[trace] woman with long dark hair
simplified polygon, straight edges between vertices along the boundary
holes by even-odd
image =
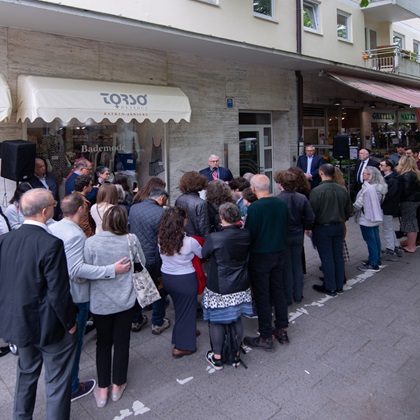
[[[91,207],[90,212],[93,219],[96,225],[96,229],[95,233],[102,232],[103,215],[109,208],[118,204],[118,193],[116,188],[114,184],[108,183],[103,183],[99,188],[95,204]]]
[[[182,207],[171,207],[165,211],[159,226],[158,235],[158,241],[162,265],[161,269],[163,285],[171,297],[174,305],[175,313],[175,324],[173,329],[172,340],[174,347],[172,351],[173,357],[178,358],[196,353],[196,311],[198,284],[196,273],[192,263],[194,256],[202,258],[202,249],[199,243],[194,239],[185,235],[185,228],[187,221],[187,213]]]
[[[135,204],[143,201],[150,197],[149,196],[149,195],[152,190],[157,188],[164,189],[166,188],[166,182],[160,178],[158,177],[151,177],[144,185],[135,195],[133,198],[133,204]]]

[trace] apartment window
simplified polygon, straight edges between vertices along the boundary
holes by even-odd
[[[342,11],[337,10],[337,35],[339,39],[349,41],[351,40],[351,22],[350,15]]]
[[[274,0],[254,0],[253,2],[253,6],[254,14],[257,15],[265,17],[273,18],[274,16],[274,6],[273,4]]]
[[[375,49],[377,48],[377,32],[371,29],[367,28],[365,30],[365,48],[366,50]]]
[[[305,29],[311,30],[316,32],[320,32],[319,15],[319,4],[315,2],[309,1],[303,1],[303,22]]]
[[[400,50],[405,48],[405,39],[404,35],[394,32],[393,35],[393,44],[398,46]]]

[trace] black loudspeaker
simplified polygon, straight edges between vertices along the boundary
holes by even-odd
[[[350,143],[350,139],[349,135],[343,134],[345,135],[337,135],[333,137],[333,157],[336,159],[349,159],[350,157],[350,151],[349,147]]]
[[[1,149],[1,156],[2,160],[1,165],[1,176],[8,179],[16,181],[23,181],[33,176],[34,174],[36,151],[36,144],[28,141],[20,140],[12,140],[8,141],[3,141]]]

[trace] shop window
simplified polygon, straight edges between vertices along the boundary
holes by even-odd
[[[320,32],[319,13],[319,4],[315,2],[309,1],[303,1],[303,23],[305,30],[316,32]]]
[[[260,17],[270,18],[274,18],[274,0],[254,0],[253,5],[254,15]]]
[[[338,10],[337,11],[337,35],[340,40],[352,41],[351,40],[351,19],[350,15],[342,11]]]

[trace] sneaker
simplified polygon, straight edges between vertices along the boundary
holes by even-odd
[[[398,261],[398,256],[395,252],[388,249],[387,249],[382,253],[381,258],[382,260],[387,261]]]
[[[223,368],[223,363],[221,359],[215,359],[214,356],[214,352],[212,351],[208,351],[206,355],[206,359],[209,364],[216,370],[222,370]]]
[[[274,350],[274,346],[272,337],[265,339],[259,336],[257,337],[249,337],[249,336],[244,338],[244,344],[250,347],[253,347],[260,348],[266,351],[273,352]]]
[[[343,294],[344,292],[343,288],[337,288],[336,291],[337,294]]]
[[[280,344],[288,344],[289,342],[287,331],[285,328],[279,329],[275,328],[273,333],[274,337],[278,340]]]
[[[140,322],[132,323],[131,331],[134,332],[139,332],[142,328],[144,326],[147,324],[148,320],[147,316],[143,315],[142,314],[142,319]]]
[[[397,247],[394,252],[397,254],[398,258],[402,258],[404,255],[404,251],[401,247]]]
[[[380,267],[378,266],[372,266],[370,263],[365,265],[359,266],[357,268],[358,270],[368,272],[378,272],[380,271]]]
[[[80,382],[77,391],[71,394],[71,402],[72,402],[85,396],[91,393],[94,389],[96,385],[96,381],[93,379],[84,382]]]
[[[160,326],[152,324],[152,333],[156,335],[160,335],[162,332],[170,327],[170,323],[169,319],[165,318],[163,320],[163,324]]]
[[[371,265],[369,260],[362,260],[362,264],[366,266],[367,265]],[[380,260],[379,259],[379,264],[377,265],[381,266],[382,265],[382,261]]]

